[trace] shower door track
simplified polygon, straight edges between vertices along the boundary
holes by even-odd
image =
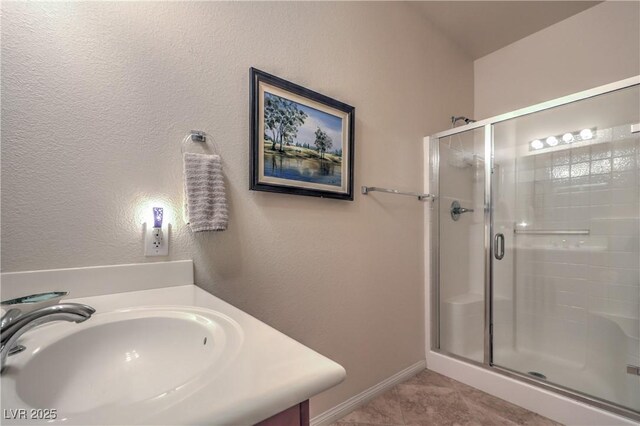
[[[550,383],[545,380],[493,364],[493,264],[492,260],[493,250],[491,242],[493,234],[492,223],[493,205],[492,190],[493,154],[493,125],[508,120],[635,86],[640,85],[640,76],[636,76],[517,110],[437,133],[429,137],[429,156],[432,166],[430,172],[430,192],[435,194],[435,202],[428,206],[431,210],[430,243],[431,247],[430,302],[430,345],[431,351],[465,362],[520,381],[631,419],[640,422],[640,412],[594,396],[588,395],[574,389]],[[440,247],[439,224],[439,145],[433,142],[441,138],[484,127],[485,182],[484,207],[484,264],[485,268],[484,285],[484,341],[483,362],[472,360],[440,349],[440,294],[439,251]]]

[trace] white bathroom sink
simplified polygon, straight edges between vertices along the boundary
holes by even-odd
[[[116,412],[125,410],[130,417],[153,409],[157,404],[165,405],[188,396],[216,377],[237,354],[242,342],[241,327],[229,317],[213,310],[181,306],[154,306],[94,314],[91,319],[80,324],[52,323],[25,334],[21,342],[28,350],[9,358],[2,376],[3,395],[14,395],[17,400],[11,401],[3,398],[3,406],[45,409],[55,409],[57,420],[67,419],[77,423],[109,418]]]
[[[140,424],[185,425],[189,424],[242,425],[254,424],[303,401],[341,382],[346,371],[339,365],[236,308],[193,285],[181,286],[87,297],[67,300],[92,306],[97,312],[83,323],[52,322],[26,332],[18,341],[28,349],[10,357],[0,378],[3,415],[2,424],[131,425]],[[55,409],[55,418],[37,418]]]

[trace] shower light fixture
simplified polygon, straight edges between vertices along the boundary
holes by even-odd
[[[569,144],[584,141],[591,140],[595,137],[597,128],[587,128],[577,131],[569,132],[559,135],[552,135],[545,138],[534,139],[529,144],[529,151],[534,151],[558,146],[560,139],[566,144]]]
[[[584,140],[588,140],[592,138],[593,136],[593,131],[590,129],[584,129],[580,131],[580,137]]]
[[[544,144],[541,140],[537,139],[535,140],[533,140],[530,145],[534,150],[536,150],[544,148]]]

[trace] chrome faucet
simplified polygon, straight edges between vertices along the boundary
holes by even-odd
[[[58,303],[56,304],[42,307],[25,313],[14,305],[4,314],[0,320],[0,373],[4,367],[8,356],[26,349],[22,346],[16,346],[16,342],[24,333],[37,326],[46,323],[54,321],[66,321],[80,323],[90,318],[95,311],[91,306],[74,303]]]

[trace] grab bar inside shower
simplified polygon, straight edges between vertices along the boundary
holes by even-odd
[[[542,235],[590,235],[590,229],[561,230],[534,229],[525,230],[524,229],[514,229],[514,233],[517,234]]]

